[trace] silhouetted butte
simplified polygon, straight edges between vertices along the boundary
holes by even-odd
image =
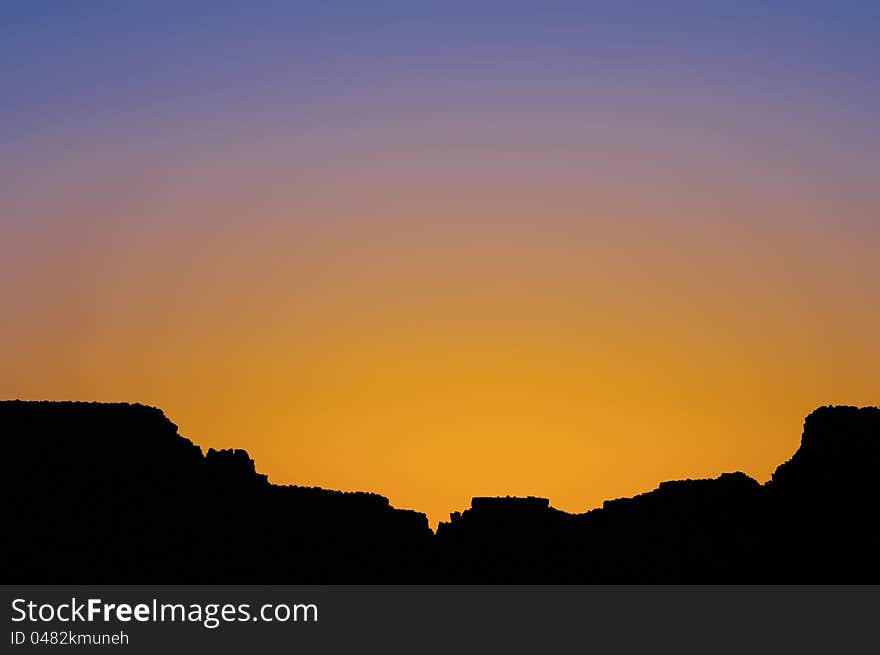
[[[579,514],[560,512],[542,498],[474,498],[470,509],[452,515],[433,535],[423,514],[394,508],[379,495],[269,484],[244,450],[200,451],[159,410],[141,405],[0,401],[0,432],[3,436],[3,500],[2,583],[16,583],[740,583],[880,582],[877,472],[880,465],[880,408],[822,407],[806,418],[800,449],[762,485],[740,472],[712,479],[662,482],[656,490],[630,498],[606,501],[602,508]]]

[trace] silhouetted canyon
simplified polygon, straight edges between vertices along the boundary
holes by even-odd
[[[603,507],[577,515],[558,511],[542,498],[474,498],[470,509],[454,514],[433,533],[424,514],[393,508],[382,495],[270,484],[244,450],[201,451],[159,410],[144,405],[0,401],[0,432],[3,436],[3,499],[2,582],[7,583],[807,583],[880,583],[880,522],[878,516],[880,453],[880,408],[821,407],[806,418],[800,447],[763,486],[743,473],[726,473],[715,479],[663,482],[656,490],[630,498],[605,501]]]

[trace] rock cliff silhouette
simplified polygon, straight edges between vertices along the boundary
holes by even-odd
[[[423,573],[426,552],[433,538],[425,515],[391,508],[387,499],[377,495],[268,484],[244,450],[209,450],[205,456],[159,410],[139,405],[0,402],[0,431],[4,436],[5,532],[2,579],[6,582],[41,583],[258,583],[347,581],[352,582],[405,582]]]
[[[203,451],[181,435],[161,411],[144,405],[0,401],[0,432],[3,436],[4,538],[0,547],[0,582],[9,583],[815,583],[880,583],[880,537],[878,472],[880,465],[880,408],[822,407],[806,418],[800,449],[762,485],[742,473],[727,473],[715,479],[663,482],[656,490],[630,498],[606,501],[602,508],[577,515],[556,510],[543,498],[474,498],[469,510],[454,513],[433,535],[423,514],[394,508],[379,495],[270,484],[244,450]]]

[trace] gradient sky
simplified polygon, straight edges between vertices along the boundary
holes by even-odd
[[[583,511],[608,498],[649,490],[662,480],[742,470],[762,480],[797,448],[802,418],[820,404],[880,404],[880,2],[746,2],[240,2],[4,2],[0,11],[0,398],[138,401],[159,407],[202,447],[244,447],[273,482],[376,491],[437,521],[478,495],[541,494],[568,511]]]

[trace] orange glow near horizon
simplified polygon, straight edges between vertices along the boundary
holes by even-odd
[[[797,448],[803,416],[822,404],[878,404],[880,237],[875,139],[855,119],[831,140],[822,108],[763,89],[721,93],[714,87],[663,86],[609,76],[604,85],[541,82],[537,90],[456,79],[456,103],[441,93],[423,96],[402,82],[302,128],[296,118],[265,117],[271,129],[215,114],[123,131],[111,125],[37,137],[0,169],[2,308],[0,327],[0,398],[142,402],[158,407],[202,448],[245,448],[272,482],[378,492],[397,506],[426,512],[434,525],[477,495],[540,495],[566,511],[585,511],[608,499],[653,489],[660,481],[740,470],[762,481]]]

